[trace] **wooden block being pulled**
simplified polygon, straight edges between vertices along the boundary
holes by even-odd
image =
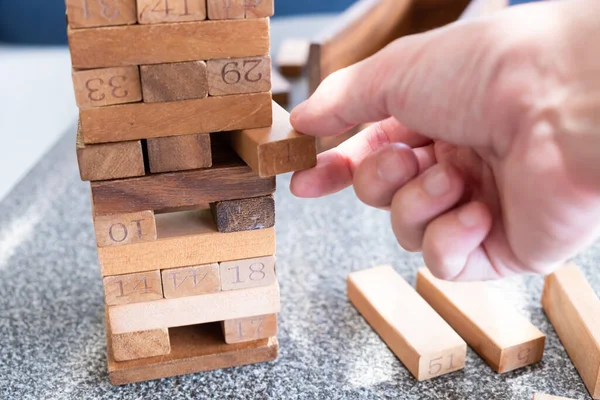
[[[260,315],[278,313],[280,309],[280,299],[279,286],[276,282],[272,285],[246,289],[193,296],[114,306],[108,307],[108,316],[113,334],[117,334],[147,330],[193,325],[225,320],[243,318]]]
[[[83,69],[133,65],[159,64],[177,62],[216,59],[231,57],[252,57],[268,55],[270,47],[268,18],[226,21],[210,21],[124,26],[88,29],[68,29],[68,36],[73,67]]]
[[[271,90],[271,60],[269,56],[263,57],[239,58],[232,58],[207,61],[209,93],[212,96],[220,96],[237,94],[267,92]]]
[[[202,99],[208,96],[208,80],[206,63],[202,61],[149,65],[144,65],[140,67],[141,79],[141,85],[143,93],[143,100],[147,103],[180,101],[194,99]]]
[[[205,265],[170,269],[161,271],[162,275],[163,292],[165,298],[177,298],[217,292],[221,290],[220,274],[218,263]]]
[[[144,160],[141,141],[134,141],[115,143],[109,143],[93,145],[85,145],[82,138],[81,125],[79,124],[77,133],[76,146],[77,159],[80,173],[81,180],[86,181],[95,181],[110,180],[143,176],[145,173]]]
[[[291,84],[281,75],[277,69],[271,69],[271,84],[272,86],[271,91],[273,100],[278,104],[283,107],[287,107],[290,102],[291,90]]]
[[[272,104],[271,94],[267,92],[248,94],[213,97],[208,98],[174,102],[150,103],[139,103],[80,110],[83,140],[87,144],[124,141],[162,137],[226,131],[241,129],[266,127],[272,124]]]
[[[274,226],[275,222],[275,204],[273,196],[262,197],[225,201],[213,203],[210,204],[212,214],[219,231],[225,233],[270,228]]]
[[[76,101],[79,108],[86,108],[137,102],[142,100],[142,95],[140,79],[140,74],[137,66],[128,66],[126,67],[118,67],[87,70],[73,70],[72,76],[75,93]]]
[[[222,328],[226,343],[231,344],[247,342],[276,336],[278,332],[278,327],[277,314],[270,314],[267,315],[223,321],[222,324]]]
[[[103,281],[105,296],[105,303],[110,306],[127,304],[145,302],[163,299],[163,291],[160,271],[156,270],[139,273],[103,277]]]
[[[133,273],[161,269],[166,269],[215,263],[235,259],[243,259],[256,258],[275,254],[275,228],[231,233],[218,233],[210,212],[197,212],[189,211],[184,212],[156,215],[157,222],[158,240],[153,242],[139,243],[125,246],[98,248],[98,254],[102,276]]]
[[[574,400],[569,398],[556,396],[540,393],[535,393],[532,399],[533,400]]]
[[[147,144],[150,172],[155,173],[171,172],[207,168],[212,167],[212,155],[210,134],[194,134],[196,135],[173,136],[169,137],[148,139]]]
[[[274,284],[277,280],[275,270],[275,256],[269,256],[267,257],[255,258],[224,262],[220,262],[221,289],[224,291],[237,290],[255,287],[266,286]]]
[[[545,335],[506,303],[504,299],[483,283],[479,282],[458,283],[439,280],[432,275],[428,269],[424,268],[418,271],[416,288],[418,292],[496,372],[503,373],[538,362],[543,356],[545,341]]]
[[[121,362],[159,356],[165,356],[169,354],[171,350],[169,336],[169,332],[167,328],[153,330],[120,334],[113,334],[111,338],[112,348],[112,354],[116,362]]]
[[[301,134],[294,130],[289,121],[289,113],[275,102],[273,107],[273,125],[267,128],[238,130],[225,134],[231,146],[244,161],[261,177],[267,177],[314,167],[317,161],[316,154],[316,141],[314,137]]]
[[[245,12],[245,18],[259,18],[270,17],[274,15],[274,0],[244,0]]]
[[[208,18],[212,20],[239,19],[244,19],[246,14],[245,5],[246,0],[207,0]]]
[[[84,28],[119,25],[134,24],[137,22],[136,13],[136,0],[66,0],[66,5],[69,27],[74,28]]]
[[[94,217],[94,226],[96,237],[98,247],[116,246],[144,242],[150,242],[156,240],[157,235],[155,219],[153,211],[148,210],[134,213],[103,215]]]
[[[465,366],[466,344],[450,326],[422,299],[406,281],[389,266],[383,266],[353,273],[348,276],[348,296],[350,301],[413,375],[420,381],[459,370]]]
[[[310,41],[303,39],[286,39],[280,46],[277,57],[276,64],[283,75],[290,77],[299,77],[301,76],[308,61],[310,45]]]
[[[275,359],[278,354],[278,342],[275,337],[251,342],[229,345],[224,342],[219,323],[170,329],[171,351],[168,355],[119,363],[115,360],[110,343],[110,330],[108,334],[108,368],[110,382],[115,385],[121,385],[168,377],[269,361]]]
[[[137,0],[137,19],[140,24],[170,23],[177,22],[201,21],[206,19],[206,0]]]
[[[542,306],[563,345],[591,395],[595,399],[600,399],[600,318],[600,301],[592,288],[577,266],[571,263],[558,270],[546,278],[542,298]]]

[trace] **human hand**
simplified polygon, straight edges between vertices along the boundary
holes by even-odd
[[[400,245],[410,251],[423,251],[425,262],[436,277],[452,280],[486,280],[522,273],[548,273],[600,237],[600,52],[595,38],[600,37],[600,1],[580,0],[534,4],[513,8],[486,19],[457,23],[431,32],[399,39],[371,58],[329,76],[310,99],[293,110],[290,121],[297,130],[315,136],[335,136],[361,123],[380,121],[336,148],[319,155],[317,167],[294,174],[290,190],[299,197],[316,197],[331,194],[353,184],[358,198],[368,205],[391,210],[392,227]]]

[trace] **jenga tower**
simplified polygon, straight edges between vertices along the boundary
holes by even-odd
[[[72,58],[74,88],[80,112],[77,152],[82,180],[91,181],[92,209],[106,303],[109,376],[114,385],[271,360],[278,356],[277,315],[280,309],[279,285],[275,273],[275,175],[311,167],[316,164],[315,140],[291,130],[288,113],[271,101],[269,19],[274,10],[273,0],[67,0],[68,34]]]

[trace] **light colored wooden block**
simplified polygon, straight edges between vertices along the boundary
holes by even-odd
[[[194,99],[202,99],[208,96],[208,81],[206,63],[203,61],[188,62],[150,65],[144,65],[140,67],[143,96],[143,100],[147,103],[180,101]]]
[[[541,393],[535,393],[532,399],[533,400],[574,400],[569,398],[564,397],[554,396]]]
[[[73,70],[72,75],[76,101],[79,108],[86,108],[137,102],[142,101],[142,95],[139,70],[137,66],[130,66],[128,67],[119,67],[88,70]]]
[[[271,58],[267,57],[233,58],[207,61],[209,92],[210,96],[220,96],[236,94],[267,92],[271,90]]]
[[[414,290],[406,281],[389,266],[383,266],[353,273],[348,276],[348,296],[350,301],[413,375],[420,381],[459,370],[465,366],[466,344],[458,335]]]
[[[103,278],[105,297],[105,303],[110,306],[127,304],[145,302],[163,299],[163,292],[160,271],[156,270],[139,273],[111,276],[107,276]]]
[[[256,258],[275,254],[275,228],[231,233],[218,233],[210,212],[199,213],[189,212],[156,215],[158,237],[158,241],[123,246],[99,248],[98,253],[102,276],[133,273],[161,269],[165,269],[208,264],[234,259]]]
[[[483,283],[479,282],[458,283],[439,280],[432,275],[427,269],[423,268],[418,272],[416,288],[418,292],[459,334],[497,373],[503,373],[538,362],[543,356],[545,340],[545,335],[515,310],[506,304],[506,300]]]
[[[221,289],[224,291],[237,290],[271,285],[277,281],[275,270],[275,256],[264,257],[225,262],[220,262]]]
[[[595,399],[600,399],[600,318],[600,301],[582,273],[576,265],[571,262],[546,278],[542,298],[542,306],[573,363],[591,395]]]
[[[222,322],[222,328],[226,343],[231,344],[253,341],[277,336],[278,331],[277,314],[266,315],[225,321]]]
[[[303,39],[289,39],[285,41],[284,40],[279,49],[277,57],[276,64],[283,75],[290,77],[297,77],[301,76],[308,62],[310,46],[310,41]]]
[[[290,102],[291,92],[291,84],[281,75],[277,69],[272,68],[271,73],[271,79],[272,89],[271,89],[273,101],[274,101],[283,107],[287,107]]]
[[[279,286],[277,282],[271,285],[240,290],[214,293],[171,299],[166,299],[142,303],[136,303],[109,307],[108,314],[113,334],[125,333],[139,331],[193,325],[232,319],[244,318],[259,315],[278,313],[280,309],[280,299]]]
[[[168,355],[171,350],[168,328],[154,330],[112,335],[111,339],[112,347],[112,353],[115,361],[119,362],[142,359],[152,357]]]
[[[154,212],[148,210],[134,213],[103,215],[94,217],[94,225],[97,243],[97,247],[117,246],[145,242],[150,242],[157,239],[157,233]]]
[[[275,222],[275,204],[273,196],[260,197],[219,202],[210,204],[211,211],[219,232],[226,232],[224,233],[252,230],[270,228],[274,226]]]
[[[314,167],[317,161],[316,141],[314,137],[301,134],[294,130],[289,121],[289,113],[277,104],[273,102],[273,125],[267,128],[238,130],[225,134],[231,146],[242,159],[261,177],[267,177]]]
[[[207,265],[170,269],[161,271],[164,297],[168,299],[171,298],[177,298],[217,292],[221,290],[219,266],[217,263]]]
[[[268,55],[270,50],[269,31],[269,20],[265,18],[256,19],[223,21],[199,21],[195,22],[124,26],[88,29],[68,29],[68,36],[73,68],[85,69],[120,66],[156,64],[215,59],[221,59],[229,57],[254,57]]]
[[[245,10],[245,18],[257,18],[270,17],[274,15],[274,0],[244,0]]]
[[[137,21],[135,0],[66,0],[67,13],[69,26],[72,28],[85,28],[106,26],[135,24]]]
[[[212,20],[239,19],[244,19],[246,13],[245,4],[244,6],[245,0],[207,0],[208,18]]]
[[[194,135],[174,136],[162,138],[147,139],[148,156],[150,172],[155,173],[159,173],[208,168],[212,166],[212,158],[210,134],[198,134]]]
[[[272,125],[272,101],[270,92],[213,97],[201,99],[173,102],[128,104],[81,110],[80,114],[83,140],[87,144],[127,141],[160,137],[175,136],[226,131],[241,129],[266,127]]]
[[[201,21],[206,19],[206,0],[137,0],[137,19],[140,24],[170,23],[177,22]]]

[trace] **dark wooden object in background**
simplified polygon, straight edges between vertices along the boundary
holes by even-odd
[[[173,136],[169,137],[148,139],[147,143],[149,164],[151,173],[155,173],[172,172],[212,167],[212,159],[210,134],[194,134],[196,135]]]
[[[211,203],[211,210],[219,232],[227,233],[251,230],[263,229],[273,227],[275,223],[275,204],[273,196],[266,196],[262,197],[241,199]]]

